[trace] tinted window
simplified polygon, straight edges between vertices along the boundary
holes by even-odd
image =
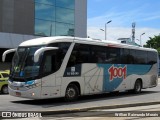
[[[60,48],[58,50],[46,51],[44,54],[45,57],[43,62],[42,73],[45,75],[49,75],[47,74],[53,73],[60,69],[61,65],[68,50],[71,43],[56,43],[48,45],[51,47],[56,47]]]
[[[74,47],[73,51],[72,52],[69,60],[68,63],[67,67],[75,66],[75,65],[83,63],[88,63],[89,61],[90,54],[89,47],[88,45],[78,44],[77,43]]]
[[[129,62],[133,60],[129,60],[133,58],[132,57],[130,54],[130,50],[128,49],[121,49],[121,63],[124,64],[128,64],[131,63]]]
[[[135,60],[135,54],[136,56],[135,50],[130,50],[129,63],[130,64],[135,64],[136,63]]]
[[[106,47],[100,46],[91,46],[91,58],[90,62],[93,63],[106,63],[107,62],[106,53]]]
[[[155,52],[148,52],[148,56],[147,63],[149,64],[153,64],[157,63],[157,58],[158,60],[157,55],[157,53]]]
[[[146,64],[147,62],[147,52],[145,51],[136,50],[135,53],[135,64]]]
[[[107,51],[107,63],[118,64],[120,63],[120,49],[118,48],[109,48],[108,46],[106,53]]]

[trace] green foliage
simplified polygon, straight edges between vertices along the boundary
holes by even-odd
[[[152,38],[153,37],[149,37],[149,39],[146,43],[146,45],[144,45],[144,47],[157,49],[157,50],[160,55],[160,34],[159,36],[155,36]]]

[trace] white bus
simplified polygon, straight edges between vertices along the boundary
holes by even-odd
[[[88,38],[64,37],[45,37],[31,40],[21,43],[17,49],[8,50],[3,53],[3,61],[5,61],[5,56],[11,52],[15,52],[12,62],[8,87],[9,87],[9,94],[13,96],[29,98],[34,99],[55,98],[60,97],[65,97],[69,101],[77,100],[78,96],[104,93],[118,91],[133,91],[137,93],[141,92],[141,89],[149,88],[157,86],[158,78],[158,55],[157,51],[153,49],[145,48],[124,44],[113,42],[111,41],[95,40]]]

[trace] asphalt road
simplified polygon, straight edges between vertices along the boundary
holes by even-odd
[[[79,109],[93,107],[107,106],[111,106],[125,104],[132,104],[150,102],[156,102],[154,101],[160,102],[160,83],[157,87],[153,88],[146,89],[141,92],[143,93],[137,94],[133,94],[125,92],[124,92],[117,94],[107,94],[99,95],[85,96],[81,97],[78,101],[69,103],[70,102],[65,102],[64,99],[60,98],[61,99],[54,99],[36,100],[32,100],[21,98],[15,97],[8,95],[0,95],[0,111],[49,111],[66,110]]]

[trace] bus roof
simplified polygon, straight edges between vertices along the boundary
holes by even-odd
[[[122,48],[135,49],[142,50],[153,51],[157,52],[157,50],[150,48],[145,48],[133,45],[123,44],[115,41],[103,40],[88,38],[71,37],[65,36],[57,36],[55,37],[44,37],[33,39],[26,41],[23,42],[19,45],[20,47],[25,46],[31,46],[46,45],[51,43],[62,42],[72,42],[85,44],[98,45],[111,47]]]

